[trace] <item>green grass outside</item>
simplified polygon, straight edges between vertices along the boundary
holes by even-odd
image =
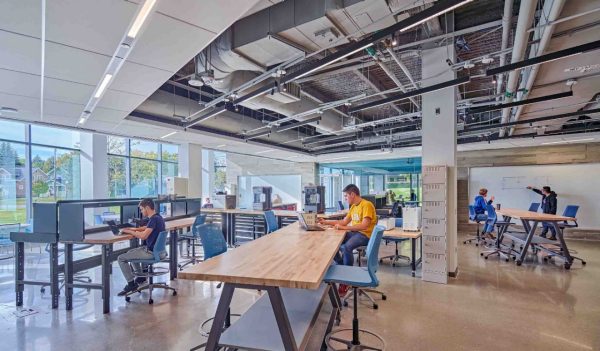
[[[3,199],[0,199],[0,224],[17,223],[27,223],[26,198],[16,198],[16,208],[12,208],[13,204],[12,201],[7,201]],[[33,201],[36,202],[53,202],[56,200],[53,198],[34,198]],[[11,206],[10,210],[7,206]]]

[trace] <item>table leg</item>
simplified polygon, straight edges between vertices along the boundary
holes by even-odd
[[[106,244],[102,246],[102,255],[101,259],[102,267],[102,289],[103,309],[103,313],[110,313],[110,275],[111,267],[110,256],[112,252],[112,244]]]
[[[50,287],[52,299],[52,308],[54,309],[58,308],[59,302],[59,296],[60,292],[59,288],[58,267],[58,243],[49,243],[50,257]]]
[[[23,284],[24,276],[24,254],[25,256],[24,247],[24,242],[16,242],[15,245],[16,258],[15,265],[15,284],[16,302],[16,306],[22,306],[23,304],[24,282]]]
[[[170,270],[170,279],[173,280],[177,277],[177,264],[178,260],[177,249],[177,230],[175,229],[176,230],[171,230],[169,237],[170,245],[169,252],[170,258],[169,262]]]
[[[412,273],[412,277],[415,277],[416,267],[416,238],[411,238],[411,263]]]
[[[73,306],[73,286],[72,288],[73,280],[73,243],[64,243],[64,257],[65,261],[64,266],[65,292],[66,308],[68,310],[72,310]]]
[[[557,222],[552,222],[553,227],[554,227],[557,234],[558,239],[560,243],[564,257],[566,258],[565,267],[566,269],[570,268],[571,263],[572,265],[573,260],[572,256],[570,254],[565,241],[564,238],[562,229],[560,227]]]
[[[220,297],[219,302],[211,328],[210,332],[205,349],[207,351],[216,351],[218,348],[219,340],[223,330],[223,326],[227,317],[227,316],[233,295],[235,287],[229,283],[225,283]]]
[[[531,226],[526,239],[525,245],[524,245],[519,258],[516,261],[516,263],[519,267],[525,259],[529,246],[535,234],[536,229],[539,223],[538,221],[534,221],[533,225]],[[522,221],[524,226],[525,228],[525,221]]]
[[[341,300],[338,293],[337,287],[335,283],[330,283],[329,285],[328,292],[330,299],[332,305],[335,311],[335,320],[336,320],[338,324],[338,326],[341,321],[341,309],[342,305]],[[325,334],[328,334],[330,330],[327,330],[329,331]]]
[[[230,244],[232,247],[235,246],[236,240],[236,221],[235,214],[231,213],[230,216],[229,226],[230,232],[230,238],[231,242]]]
[[[267,289],[267,290],[272,307],[274,312],[278,327],[279,331],[281,335],[284,347],[286,351],[294,351],[298,349],[295,340],[293,333],[285,307],[279,287],[271,287]]]

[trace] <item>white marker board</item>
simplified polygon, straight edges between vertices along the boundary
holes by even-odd
[[[480,188],[488,188],[488,196],[495,196],[495,203],[499,203],[505,208],[512,208],[527,209],[532,202],[541,202],[541,196],[525,188],[529,185],[539,188],[548,184],[558,195],[558,214],[562,214],[566,205],[576,205],[580,206],[577,216],[580,227],[586,229],[600,229],[600,164],[543,165],[494,167],[478,167],[470,169],[469,180],[469,198],[472,203]]]

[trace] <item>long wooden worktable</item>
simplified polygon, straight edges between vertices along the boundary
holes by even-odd
[[[548,214],[517,209],[505,208],[507,209],[496,210],[497,214],[503,216],[506,222],[510,222],[512,218],[521,220],[523,226],[527,233],[526,235],[522,235],[510,233],[504,235],[515,241],[521,243],[523,246],[516,261],[516,265],[521,265],[524,261],[530,246],[535,239],[536,244],[555,244],[555,242],[540,237],[535,238],[535,232],[539,223],[546,222],[553,226],[556,231],[557,238],[561,249],[560,252],[551,251],[540,245],[538,245],[539,248],[563,259],[565,268],[569,269],[573,261],[563,236],[563,232],[558,223],[565,221],[576,221],[576,218],[559,215]]]
[[[182,279],[225,282],[205,350],[216,350],[222,346],[245,349],[276,350],[297,350],[305,348],[310,331],[321,309],[323,301],[328,294],[333,307],[326,333],[330,330],[334,321],[339,315],[338,304],[335,292],[329,286],[322,283],[323,278],[343,239],[345,231],[331,229],[313,232],[304,231],[295,223],[209,260],[202,262],[179,273],[178,277]],[[222,328],[227,318],[230,304],[235,289],[259,289],[267,292],[235,323],[223,332]]]

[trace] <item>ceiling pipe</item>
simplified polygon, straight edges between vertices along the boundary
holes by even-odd
[[[542,55],[546,49],[554,31],[555,26],[552,22],[557,20],[561,12],[565,2],[564,0],[553,0],[550,5],[548,1],[545,1],[539,25],[543,28],[534,30],[534,39],[540,38],[539,43],[533,45],[530,51],[529,58],[533,58]],[[526,99],[535,81],[539,68],[538,64],[524,71],[522,76],[527,78],[522,80],[520,90],[525,92],[520,97],[521,100]],[[519,119],[524,107],[520,105],[516,110],[515,115],[511,120],[516,121]],[[509,131],[509,137],[514,133],[515,128],[513,126]]]
[[[505,0],[503,17],[502,18],[502,27],[501,52],[499,59],[499,66],[505,65],[506,61],[506,50],[508,46],[508,42],[510,34],[513,5],[514,0]],[[496,94],[499,95],[502,91],[502,87],[504,79],[504,75],[502,72],[496,79]],[[496,99],[500,102],[501,97]]]
[[[517,22],[511,59],[511,63],[522,61],[526,52],[529,35],[527,31],[530,28],[533,21],[537,2],[536,0],[522,0],[520,4],[519,15]],[[506,97],[504,102],[511,103],[518,85],[519,75],[519,71],[510,71],[508,78],[508,82],[505,89]],[[502,109],[502,116],[501,123],[505,123],[509,121],[511,109],[509,108]],[[500,137],[504,136],[505,130],[501,128]]]

